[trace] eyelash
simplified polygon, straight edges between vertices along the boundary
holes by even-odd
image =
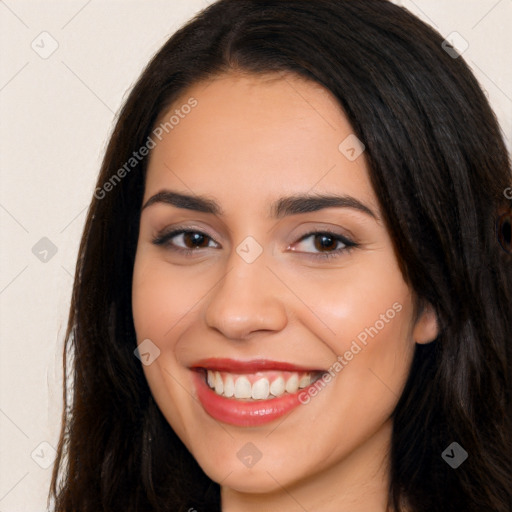
[[[297,242],[301,242],[304,240],[313,236],[327,235],[328,237],[333,238],[336,242],[340,242],[345,246],[330,252],[311,254],[313,253],[308,253],[312,258],[327,259],[340,257],[343,253],[347,253],[358,246],[358,244],[347,238],[331,231],[326,230],[324,231],[316,231],[310,232],[301,237]],[[153,239],[152,243],[159,246],[167,245],[171,250],[182,254],[189,257],[200,249],[187,249],[175,246],[170,243],[171,239],[178,235],[185,234],[199,234],[217,243],[212,237],[201,231],[188,228],[177,228],[168,233],[160,233]]]

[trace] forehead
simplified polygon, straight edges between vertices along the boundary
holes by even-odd
[[[353,131],[335,97],[319,84],[291,75],[242,75],[233,73],[217,77],[211,81],[198,83],[187,90],[159,120],[158,125],[164,128],[151,154],[146,185],[146,197],[160,188],[176,188],[233,200],[234,192],[243,201],[274,197],[282,193],[337,192],[359,196],[376,207],[374,196],[369,180],[364,154],[354,160],[348,159],[339,146],[349,137],[353,137]],[[194,108],[184,107],[194,103]],[[168,122],[173,115],[173,123]]]

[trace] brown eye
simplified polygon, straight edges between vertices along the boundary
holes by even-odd
[[[186,246],[191,249],[203,247],[206,240],[206,246],[208,246],[208,236],[198,232],[189,231],[183,233],[183,240]],[[192,246],[187,246],[189,242]]]
[[[325,258],[341,256],[344,253],[357,246],[356,243],[339,234],[328,232],[312,232],[302,237],[297,245],[302,244],[306,247],[303,249],[293,249],[294,251],[307,253],[314,258]],[[312,241],[306,242],[309,238]]]
[[[314,240],[315,238],[315,248],[321,251],[327,249],[334,249],[335,251],[338,241],[334,237],[326,234],[319,235],[315,235]]]
[[[154,245],[167,246],[170,250],[183,251],[186,253],[210,247],[210,241],[215,243],[213,239],[203,232],[194,230],[177,229],[170,232],[159,235],[153,240]]]

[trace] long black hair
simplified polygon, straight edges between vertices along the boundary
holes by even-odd
[[[191,85],[232,70],[253,74],[294,73],[323,85],[337,98],[358,138],[365,143],[370,176],[405,279],[421,302],[433,305],[441,329],[436,341],[417,346],[407,384],[393,414],[389,502],[395,510],[427,511],[510,512],[512,377],[512,256],[497,242],[497,220],[512,207],[504,192],[511,185],[511,165],[495,116],[463,58],[446,53],[441,36],[405,10],[383,0],[222,0],[209,6],[170,38],[145,69],[122,108],[107,149],[81,241],[66,340],[65,365],[71,397],[65,400],[62,430],[50,493],[59,512],[152,511],[220,510],[220,489],[204,473],[171,428],[153,400],[138,358],[133,357],[136,341],[131,308],[131,284],[147,158],[126,166],[135,151],[146,145],[157,120]],[[464,463],[454,470],[441,455],[454,441],[469,454]]]

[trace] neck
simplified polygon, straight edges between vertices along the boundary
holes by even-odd
[[[340,461],[334,461],[322,471],[289,483],[280,482],[279,475],[268,475],[275,489],[272,493],[243,493],[228,487],[221,487],[222,512],[259,512],[263,510],[278,510],[282,512],[294,512],[306,510],[310,512],[320,511],[325,512],[390,512],[387,506],[389,482],[389,451],[392,425],[390,420],[374,435]]]

